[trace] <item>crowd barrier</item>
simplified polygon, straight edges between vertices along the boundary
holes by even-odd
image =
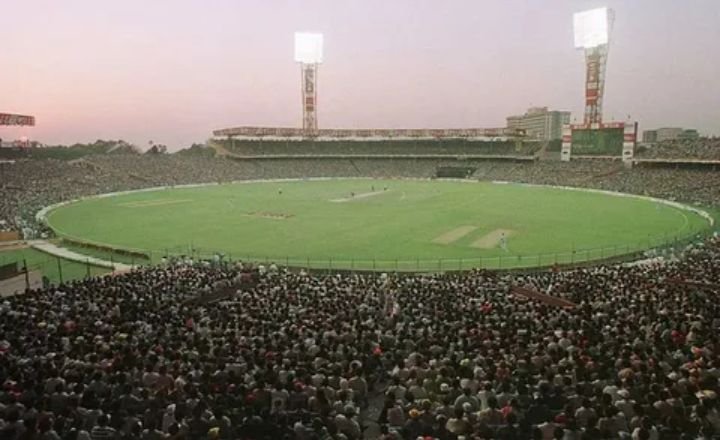
[[[61,245],[64,244],[88,249],[111,254],[116,254],[138,260],[150,260],[151,256],[148,252],[109,245],[95,243],[83,240],[74,239],[69,237],[62,237]]]

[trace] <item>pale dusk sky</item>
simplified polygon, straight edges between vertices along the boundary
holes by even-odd
[[[609,56],[604,118],[625,120],[629,114],[641,124],[640,130],[668,125],[696,128],[705,134],[720,135],[720,0],[302,0],[121,0],[2,0],[0,18],[0,111],[36,115],[37,128],[0,128],[0,138],[7,140],[24,135],[50,145],[123,138],[145,148],[150,139],[176,149],[207,139],[213,129],[239,125],[301,126],[300,69],[293,61],[293,32],[313,31],[325,34],[324,62],[319,71],[319,125],[323,128],[436,128],[505,126],[505,116],[524,112],[530,105],[573,111],[573,118],[582,119],[584,69],[583,54],[573,48],[572,13],[601,6],[610,6],[617,12]]]

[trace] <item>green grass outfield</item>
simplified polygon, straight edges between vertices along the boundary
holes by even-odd
[[[28,248],[15,250],[5,251],[0,251],[0,265],[11,263],[17,263],[19,269],[22,269],[26,263],[30,271],[38,270],[53,283],[58,283],[61,281],[67,281],[85,278],[89,275],[94,276],[109,273],[108,269],[98,267],[70,261],[52,256],[34,249]]]
[[[554,188],[478,182],[399,180],[338,180],[260,182],[162,190],[86,200],[57,208],[48,214],[48,222],[59,235],[118,247],[150,250],[156,262],[165,253],[179,254],[193,252],[206,257],[219,250],[233,259],[247,259],[303,266],[365,269],[434,270],[479,267],[527,267],[599,259],[649,248],[691,236],[709,228],[707,221],[697,214],[647,200]],[[503,230],[507,235],[507,249],[502,249],[499,237]]]

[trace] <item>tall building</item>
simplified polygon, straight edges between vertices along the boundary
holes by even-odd
[[[682,133],[680,134],[678,138],[682,140],[694,140],[699,138],[699,132],[695,129],[684,129]]]
[[[520,115],[516,115],[507,117],[507,127],[511,129],[524,129],[528,137],[543,140],[554,140],[562,138],[562,127],[570,122],[570,112],[564,111],[551,111],[546,107],[534,107],[527,110],[526,114]]]
[[[679,138],[683,131],[683,129],[679,127],[669,127],[664,128],[657,128],[657,142],[661,142],[667,140],[674,140]]]
[[[645,143],[653,143],[657,142],[657,130],[644,130],[642,136],[642,142]]]
[[[696,139],[699,137],[697,130],[693,129],[685,129],[678,127],[665,127],[652,130],[647,130],[643,131],[642,139],[644,143],[653,143],[671,140],[683,139],[681,140]]]

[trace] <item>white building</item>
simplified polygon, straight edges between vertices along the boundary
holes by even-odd
[[[545,140],[554,140],[562,138],[562,127],[570,122],[570,112],[564,111],[551,111],[546,107],[534,107],[529,109],[524,115],[516,115],[507,117],[507,128],[512,129],[524,129],[529,138]]]

